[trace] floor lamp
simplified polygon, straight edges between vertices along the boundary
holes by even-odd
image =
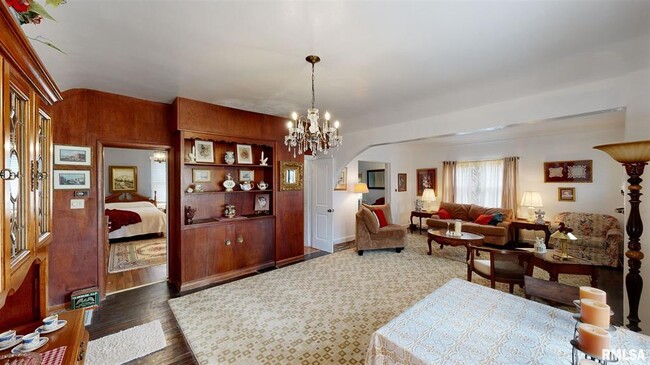
[[[624,166],[629,177],[628,182],[631,209],[626,226],[626,231],[629,239],[628,250],[625,254],[628,259],[629,270],[625,279],[629,305],[628,328],[633,331],[641,331],[639,325],[638,309],[643,286],[643,280],[640,274],[641,261],[645,255],[641,252],[640,237],[643,231],[643,225],[639,210],[642,176],[645,166],[650,159],[650,140],[646,141],[629,142],[595,146],[594,148],[606,152],[615,160],[619,162]]]
[[[360,209],[364,193],[369,193],[369,191],[366,183],[356,183],[354,187],[354,193],[358,193],[358,209]]]

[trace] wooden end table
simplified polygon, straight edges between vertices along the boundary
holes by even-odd
[[[411,211],[409,229],[412,234],[417,226],[413,223],[413,217],[418,217],[419,219],[419,233],[421,233],[423,229],[422,228],[422,218],[431,218],[432,216],[437,214],[437,211]]]
[[[461,236],[448,236],[446,233],[446,229],[440,229],[438,230],[432,229],[427,230],[428,235],[428,239],[427,241],[429,250],[427,254],[432,255],[432,248],[431,244],[432,240],[439,244],[441,249],[442,249],[444,245],[455,246],[464,246],[468,249],[467,254],[466,261],[469,260],[469,245],[476,246],[482,246],[484,241],[484,235],[465,232],[461,232]]]
[[[599,275],[597,270],[598,266],[589,261],[574,257],[567,260],[561,260],[553,257],[560,255],[560,251],[555,249],[550,249],[545,253],[537,253],[534,248],[518,248],[524,250],[534,253],[529,264],[526,275],[532,276],[534,267],[538,267],[543,270],[548,272],[550,277],[550,281],[557,282],[559,274],[589,275],[591,279],[591,286],[597,289]]]
[[[545,244],[548,248],[548,245],[551,233],[550,230],[550,222],[546,222],[543,224],[539,224],[534,222],[530,222],[524,219],[515,219],[510,222],[509,230],[510,228],[511,237],[513,237],[513,241],[516,245],[519,241],[519,229],[527,230],[540,231],[544,231],[545,235]]]

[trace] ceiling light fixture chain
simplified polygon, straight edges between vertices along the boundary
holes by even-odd
[[[295,112],[292,113],[292,121],[287,121],[287,126],[289,134],[285,136],[285,145],[288,146],[288,150],[293,152],[294,157],[310,150],[315,157],[318,153],[328,154],[330,149],[339,147],[342,143],[342,137],[339,133],[339,121],[335,121],[332,127],[330,123],[330,113],[326,112],[324,118],[324,122],[320,120],[319,110],[315,107],[315,64],[319,62],[320,58],[314,55],[308,55],[305,60],[312,65],[312,100],[311,107],[307,111],[307,116],[300,116]]]

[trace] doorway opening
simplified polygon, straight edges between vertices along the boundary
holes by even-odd
[[[102,209],[105,215],[104,226],[107,237],[104,241],[104,259],[102,273],[104,277],[106,295],[112,294],[168,280],[168,249],[169,245],[168,206],[168,151],[154,147],[112,147],[104,146],[103,151],[103,165],[101,169],[104,178],[98,180],[104,184],[98,190],[103,192]]]

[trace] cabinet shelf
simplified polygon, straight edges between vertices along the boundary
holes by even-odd
[[[185,190],[184,194],[188,195],[192,195],[213,194],[228,194],[255,193],[272,192],[272,189],[261,190],[259,189],[255,189],[247,191],[240,190],[236,190],[229,192],[222,190],[205,191],[201,192],[194,192],[190,193],[186,191]]]
[[[233,218],[218,217],[201,219],[195,219],[193,224],[184,224],[181,228],[182,230],[202,228],[205,227],[214,226],[229,225],[234,223],[241,222],[263,219],[273,218],[275,216],[271,214],[247,214],[249,215],[244,215]]]
[[[186,166],[203,166],[226,167],[233,167],[256,168],[256,167],[263,168],[273,168],[273,165],[269,164],[265,165],[253,164],[235,164],[217,163],[213,163],[191,162],[184,162],[185,167]]]

